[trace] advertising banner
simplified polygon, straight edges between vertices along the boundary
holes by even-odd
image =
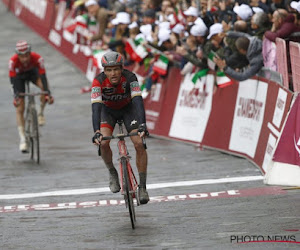
[[[300,106],[299,108],[300,102],[300,96],[298,95],[293,105],[279,141],[274,156],[273,160],[277,162],[287,163],[290,164],[300,166]]]
[[[252,79],[250,79],[239,83],[239,87],[238,92],[235,109],[234,118],[232,126],[229,148],[230,150],[238,152],[243,153],[253,158],[255,154],[259,138],[262,125],[264,118],[264,113],[266,102],[267,92],[268,88],[268,84],[264,82]]]
[[[40,0],[11,0],[10,5],[11,11],[26,24],[37,32],[45,38],[47,38],[50,28],[52,25],[52,21],[55,16],[55,5],[54,1]]]
[[[210,74],[203,77],[199,78],[195,84],[192,83],[193,74],[187,74],[181,83],[180,88],[170,129],[169,136],[176,138],[184,139],[197,142],[201,142],[204,135],[205,131],[211,111],[214,80],[214,76]]]

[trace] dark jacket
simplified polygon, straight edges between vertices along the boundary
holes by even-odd
[[[246,80],[250,78],[256,74],[260,71],[264,64],[263,62],[262,49],[262,41],[256,37],[250,36],[248,34],[239,32],[228,32],[228,36],[237,37],[243,36],[247,37],[250,41],[246,56],[249,62],[249,65],[242,70],[243,71],[238,72],[233,69],[229,67],[224,67],[224,72],[234,79],[240,81]]]
[[[292,33],[300,31],[300,27],[298,26],[294,23],[295,19],[294,15],[293,14],[289,14],[285,19],[280,28],[276,32],[266,31],[265,33],[265,37],[274,43],[277,37],[282,38],[288,38]]]

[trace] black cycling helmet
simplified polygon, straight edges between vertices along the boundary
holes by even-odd
[[[101,60],[102,67],[113,66],[123,66],[124,61],[122,55],[120,53],[112,51],[111,51],[104,54]]]
[[[28,42],[24,40],[21,40],[17,42],[16,45],[15,51],[18,55],[22,54],[22,55],[27,53],[31,51],[31,47],[28,43]]]

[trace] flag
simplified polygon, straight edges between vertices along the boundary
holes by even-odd
[[[194,74],[193,79],[192,77],[192,81],[195,85],[198,80],[200,78],[207,75],[207,71],[208,73],[209,69],[204,69],[202,70],[201,70]]]
[[[215,70],[216,63],[213,61],[213,58],[217,55],[212,51],[211,51],[208,56],[208,61],[207,59],[208,66],[211,70]]]
[[[224,72],[218,71],[217,70],[216,76],[216,80],[218,87],[223,88],[233,84],[233,82],[230,78],[226,76]]]
[[[93,50],[92,61],[93,59],[93,66],[94,66],[100,69],[101,70],[103,70],[103,68],[101,64],[101,60],[103,55],[107,52],[108,52],[108,50],[104,50],[100,49],[98,50]]]
[[[148,54],[144,47],[141,45],[136,45],[136,43],[131,39],[127,39],[125,46],[125,50],[129,55],[132,60],[139,62],[141,62]]]
[[[167,67],[168,67],[169,60],[166,56],[162,55],[160,55],[158,59],[154,64],[153,67],[153,71],[154,71],[160,74],[161,75],[166,75],[167,71]]]

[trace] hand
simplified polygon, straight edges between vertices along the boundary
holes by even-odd
[[[50,105],[54,103],[54,98],[50,95],[45,95],[45,101],[49,103]]]
[[[138,135],[141,137],[147,136],[149,135],[149,131],[148,133],[147,127],[145,123],[141,124],[140,124],[138,128]]]
[[[220,70],[223,70],[225,68],[226,64],[225,60],[222,60],[222,59],[218,57],[214,57],[213,61],[216,63]]]
[[[187,54],[187,52],[183,46],[176,46],[176,53],[177,53],[183,56]]]
[[[96,145],[100,145],[101,143],[101,142],[103,135],[98,131],[97,130],[92,138],[92,142]]]
[[[16,108],[17,107],[20,105],[20,98],[16,96],[15,98],[14,96],[13,104]]]

